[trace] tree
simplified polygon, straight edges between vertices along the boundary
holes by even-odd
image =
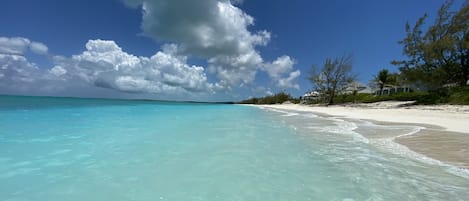
[[[380,91],[379,95],[382,95],[383,93],[383,88],[387,85],[398,85],[398,79],[399,75],[395,73],[388,73],[390,72],[386,69],[381,69],[372,81],[375,85],[379,87]]]
[[[239,102],[239,103],[244,104],[274,104],[283,103],[287,101],[298,102],[299,102],[299,100],[295,100],[291,95],[284,92],[281,92],[274,95],[267,96],[259,98],[252,98],[245,100]]]
[[[382,69],[384,70],[379,71],[378,74],[375,79],[377,83],[378,84],[380,89],[380,94],[378,95],[382,95],[383,89],[388,80],[389,76],[389,71],[386,69]]]
[[[317,91],[323,95],[325,101],[329,104],[333,104],[335,96],[346,88],[350,83],[354,81],[355,76],[352,72],[352,56],[347,54],[346,56],[335,58],[334,60],[327,58],[324,65],[322,69],[319,69],[313,65],[311,68],[311,72],[308,78],[312,83],[315,87]]]
[[[454,1],[448,0],[442,6],[439,10],[437,18],[434,24],[429,27],[425,32],[421,29],[427,17],[427,14],[420,18],[412,28],[408,22],[406,25],[407,36],[400,42],[404,47],[403,54],[407,56],[408,60],[398,61],[393,61],[392,64],[397,65],[405,79],[413,82],[417,84],[421,84],[427,88],[438,88],[446,84],[453,84],[457,83],[461,86],[465,86],[469,78],[469,1],[467,0],[465,2],[459,11],[453,12],[449,10]]]

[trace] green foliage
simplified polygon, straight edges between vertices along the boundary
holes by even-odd
[[[420,97],[427,95],[427,93],[425,92],[413,92],[411,93],[397,93],[389,95],[383,96],[377,96],[369,97],[366,99],[362,101],[365,103],[369,103],[383,101],[415,101],[419,100]]]
[[[389,71],[386,69],[381,69],[383,70],[379,71],[377,76],[376,77],[376,81],[380,86],[380,88],[383,88],[386,83],[387,85],[389,76]]]
[[[421,97],[422,98],[417,101],[419,104],[446,104],[444,103],[450,104],[465,105],[469,105],[469,87],[454,87],[450,88],[440,88],[435,90],[429,91],[427,96]]]
[[[429,105],[434,104],[439,104],[448,103],[449,91],[448,89],[444,88],[438,88],[440,89],[431,90],[429,91],[425,94],[417,99],[417,104]]]
[[[465,88],[465,89],[458,91],[453,92],[455,93],[450,94],[450,95],[448,99],[448,103],[452,104],[461,105],[469,105],[469,88]]]
[[[415,105],[416,104],[426,105],[437,104],[448,104],[465,105],[469,105],[469,87],[455,87],[451,88],[441,88],[425,92],[398,93],[393,94],[389,95],[377,96],[370,94],[346,94],[340,95],[336,97],[336,103],[372,103],[382,101],[416,101]]]
[[[379,71],[377,75],[375,75],[373,80],[371,81],[373,85],[379,87],[380,90],[379,95],[381,95],[384,87],[388,85],[390,85],[397,86],[401,84],[399,83],[400,79],[399,74],[395,73],[388,73],[390,72],[386,69],[383,69]]]
[[[361,103],[364,102],[362,101],[371,97],[375,97],[373,95],[361,93],[356,93],[358,94],[342,94],[336,97],[335,102],[336,103],[338,104],[343,103]]]
[[[428,93],[424,92],[414,92],[410,93],[397,93],[390,95],[377,96],[370,94],[358,94],[354,96],[353,94],[347,94],[339,95],[336,100],[336,103],[372,103],[382,101],[416,101],[420,99],[422,97],[428,95]]]
[[[453,87],[451,88],[440,88],[423,93],[424,92],[420,92],[420,95],[416,97],[416,104],[422,104],[426,105],[437,104],[448,104],[465,105],[469,105],[469,87]]]
[[[459,11],[453,12],[449,10],[453,2],[450,0],[444,3],[440,9],[435,23],[426,30],[422,30],[422,26],[426,19],[426,15],[420,18],[412,28],[407,22],[406,28],[407,36],[400,42],[404,47],[403,53],[409,58],[407,60],[399,61],[393,61],[392,63],[398,66],[402,74],[408,80],[415,84],[419,84],[428,89],[436,89],[441,87],[446,84],[452,84],[456,83],[460,86],[465,86],[469,78],[469,3],[466,1]]]
[[[291,95],[283,92],[281,92],[274,95],[262,97],[263,98],[253,98],[245,100],[238,102],[241,104],[276,104],[283,103],[287,101],[289,101],[293,103],[297,103],[301,102],[297,99],[294,99]]]

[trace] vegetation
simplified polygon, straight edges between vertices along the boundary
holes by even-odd
[[[421,30],[427,16],[425,15],[419,19],[412,28],[407,22],[406,28],[407,36],[400,42],[404,47],[403,53],[409,58],[406,60],[391,62],[395,65],[398,66],[402,74],[406,79],[427,89],[433,90],[446,85],[451,85],[466,86],[469,78],[469,1],[466,1],[460,10],[455,12],[450,12],[449,9],[454,1],[450,0],[445,2],[440,9],[435,23],[426,30]]]
[[[456,104],[469,104],[469,1],[465,1],[461,8],[455,12],[449,11],[454,0],[448,0],[440,8],[435,22],[423,30],[427,15],[422,16],[413,26],[406,24],[406,35],[404,39],[398,42],[403,46],[403,53],[407,58],[403,60],[390,62],[399,68],[400,73],[391,73],[386,69],[381,69],[370,83],[379,89],[378,96],[371,94],[359,93],[357,84],[353,84],[355,76],[352,72],[352,56],[347,55],[333,59],[327,58],[321,69],[312,65],[309,80],[313,84],[315,92],[319,92],[319,97],[314,97],[303,101],[309,103],[323,103],[327,104],[342,103],[367,103],[392,100],[399,101],[413,101],[417,104],[439,104],[443,103]],[[296,103],[300,101],[293,98],[288,94],[282,92],[274,95],[261,98],[253,98],[239,102],[250,104],[274,104],[289,101]],[[390,86],[396,89],[384,95],[383,90]],[[403,90],[402,86],[412,86],[413,90]]]
[[[453,104],[464,105],[469,105],[469,88],[467,87],[463,87],[465,88],[454,88],[450,90],[452,91],[448,93],[448,96],[447,103]]]
[[[283,103],[289,101],[293,103],[299,103],[299,100],[294,98],[289,94],[282,92],[281,92],[274,95],[267,96],[259,98],[252,98],[238,102],[241,104],[278,104]]]
[[[374,78],[372,81],[373,84],[377,86],[380,90],[378,95],[380,95],[380,97],[383,93],[383,88],[388,85],[398,85],[398,74],[394,73],[388,73],[390,72],[386,69],[383,69],[378,72],[378,73]]]
[[[320,92],[323,99],[327,104],[333,104],[335,99],[336,95],[341,93],[346,87],[354,81],[355,77],[352,73],[352,55],[346,55],[346,56],[335,58],[334,60],[327,58],[323,67],[319,70],[314,66],[312,66],[311,71],[310,77],[308,79],[312,82],[316,89],[316,91]]]
[[[399,68],[400,73],[391,73],[386,69],[380,70],[371,82],[372,85],[379,89],[378,96],[370,94],[360,94],[351,84],[353,80],[351,57],[347,56],[332,60],[327,59],[322,69],[319,70],[313,66],[311,75],[308,79],[312,82],[315,89],[322,97],[307,101],[311,103],[348,103],[352,102],[367,103],[390,100],[403,101],[416,101],[416,104],[439,104],[443,103],[456,104],[469,104],[469,1],[465,1],[461,8],[454,12],[449,10],[454,0],[448,0],[440,8],[435,22],[423,30],[427,15],[422,16],[412,27],[408,22],[406,26],[406,37],[399,42],[403,47],[403,53],[407,58],[403,60],[391,62]],[[388,86],[398,87],[403,84],[414,87],[418,92],[402,93],[395,93],[387,95],[383,95],[384,88]],[[349,91],[352,87],[353,92]]]
[[[469,105],[469,88],[467,87],[454,87],[450,88],[441,88],[436,90],[432,90],[430,91],[425,95],[420,97],[417,101],[418,104],[441,104],[445,103],[454,104],[465,105]]]
[[[335,104],[354,103],[372,103],[382,101],[415,101],[414,105],[415,104],[422,104],[426,105],[435,104],[450,104],[465,105],[469,105],[469,87],[455,87],[451,88],[442,88],[437,90],[433,90],[426,92],[397,93],[389,95],[375,96],[377,95],[361,93],[357,94],[342,94],[337,96],[335,100]],[[322,102],[319,100],[312,100],[307,103],[312,104],[317,104]]]
[[[350,103],[370,103],[382,101],[417,101],[416,104],[419,104],[418,100],[423,99],[429,94],[426,92],[414,92],[412,93],[397,93],[389,95],[378,96],[371,94],[364,93],[354,94],[342,94],[337,96],[335,100],[336,105],[337,104]],[[319,100],[313,101],[315,100],[308,102],[314,104],[320,103],[320,101]]]
[[[380,91],[380,95],[382,95],[383,89],[385,85],[386,84],[387,84],[389,76],[389,71],[386,69],[384,69],[380,71],[379,70],[378,74],[375,79],[376,79],[377,84],[379,85]]]

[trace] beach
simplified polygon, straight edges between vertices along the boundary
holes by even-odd
[[[376,138],[376,136],[380,136],[384,139],[398,143],[417,153],[444,163],[464,168],[469,168],[469,130],[469,106],[441,105],[424,106],[412,105],[411,102],[387,101],[369,104],[355,104],[328,106],[314,106],[294,104],[263,105],[259,107],[281,110],[308,112],[345,119],[352,121],[357,120],[364,120],[372,122],[377,125],[385,126],[396,125],[412,125],[422,127],[418,131],[410,134],[396,133],[380,133],[380,135],[372,135],[359,128],[354,130],[368,138]]]

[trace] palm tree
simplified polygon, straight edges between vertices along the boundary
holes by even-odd
[[[382,69],[382,70],[378,72],[378,74],[375,78],[375,82],[379,85],[380,91],[380,96],[382,95],[384,86],[388,83],[390,76],[389,71],[386,69]]]

